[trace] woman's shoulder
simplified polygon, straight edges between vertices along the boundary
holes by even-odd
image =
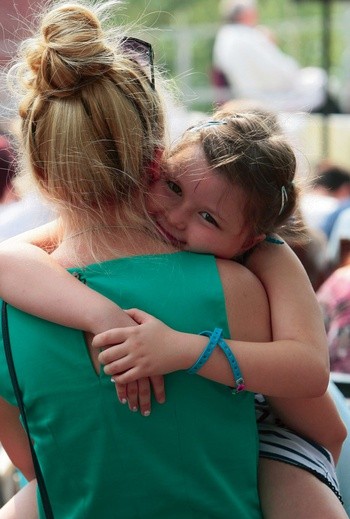
[[[252,327],[258,330],[263,335],[258,334],[256,340],[267,340],[268,336],[269,322],[269,308],[267,296],[264,287],[258,278],[244,266],[233,261],[217,259],[217,265],[224,292],[228,321],[232,332],[234,330],[236,338],[253,340],[252,331]]]
[[[217,266],[223,284],[225,288],[230,289],[255,289],[259,290],[262,286],[259,280],[248,268],[241,264],[232,260],[228,260],[216,258],[216,262]]]

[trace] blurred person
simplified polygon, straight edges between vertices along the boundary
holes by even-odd
[[[3,134],[0,134],[0,215],[7,204],[11,203],[18,199],[15,193],[13,182],[16,172],[16,168],[15,153],[11,142],[9,138]],[[0,220],[0,226],[1,224],[1,218]]]
[[[258,26],[259,15],[256,0],[222,0],[219,5],[220,14],[223,22],[216,35],[213,51],[213,67],[215,74],[223,76],[230,88],[232,97],[243,99],[248,98],[263,101],[267,107],[279,111],[297,111],[318,112],[322,111],[328,99],[327,90],[327,74],[323,69],[316,67],[300,67],[296,60],[281,51],[276,44],[270,33]],[[328,107],[329,111],[340,111],[335,103]]]
[[[325,280],[329,273],[329,264],[327,254],[327,241],[322,231],[309,227],[305,229],[307,240],[303,243],[293,243],[293,241],[288,241],[288,243],[303,265],[310,280],[312,287],[316,291]]]
[[[322,231],[327,239],[329,238],[331,220],[335,220],[335,215],[350,202],[350,171],[339,165],[329,160],[323,160],[316,166],[314,174],[309,187],[305,192],[301,198],[301,210],[306,223],[312,228]]]
[[[17,235],[53,220],[56,216],[56,214],[52,207],[48,203],[44,201],[40,194],[35,190],[24,195],[23,197],[13,201],[13,203],[7,205],[1,212],[0,225],[0,242]]]
[[[55,213],[48,203],[45,202],[39,192],[30,188],[18,189],[16,185],[17,161],[17,150],[10,137],[1,134],[0,139],[0,241],[4,240],[48,222],[55,218]]]
[[[344,395],[338,388],[335,383],[331,382],[329,386],[329,391],[336,405],[348,433],[347,437],[343,444],[341,454],[336,469],[339,481],[340,489],[342,494],[344,505],[344,509],[350,518],[350,473],[349,469],[350,463],[350,403]]]
[[[323,312],[328,342],[330,354],[330,365],[331,371],[335,372],[350,373],[350,264],[336,269],[324,282],[317,291],[317,297]]]
[[[327,248],[327,253],[330,264],[334,270],[335,269],[343,265],[342,249],[344,244],[350,239],[350,207],[342,211],[337,218],[335,222],[328,241]]]
[[[338,202],[337,207],[327,216],[322,224],[322,229],[326,235],[327,239],[329,239],[336,221],[343,211],[350,208],[350,169],[344,167],[334,163],[325,161],[327,162],[321,163],[319,176],[315,180],[316,184],[320,192],[323,188],[331,196],[335,198]]]

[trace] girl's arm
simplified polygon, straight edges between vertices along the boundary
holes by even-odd
[[[264,242],[259,244],[249,257],[246,265],[261,281],[266,291],[269,301],[271,316],[272,337],[276,344],[277,349],[281,341],[289,341],[291,347],[295,347],[297,351],[302,349],[307,355],[312,352],[329,365],[329,354],[327,340],[322,313],[311,284],[303,266],[295,254],[287,244],[279,245]]]
[[[257,273],[260,270],[267,291],[270,295],[270,305],[272,309],[272,321],[275,326],[273,330],[276,346],[283,345],[283,339],[288,339],[291,354],[295,344],[299,351],[300,361],[305,362],[307,351],[313,351],[315,343],[322,352],[325,348],[328,356],[322,319],[314,293],[299,261],[288,246],[267,245],[255,256]],[[101,363],[106,364],[105,371],[115,375],[129,365],[131,371],[115,378],[123,382],[144,373],[151,373],[149,366],[157,373],[163,373],[177,369],[186,369],[194,363],[207,343],[206,338],[175,332],[159,321],[139,311],[132,311],[131,315],[138,321],[144,324],[134,330],[123,345],[114,346],[100,354]],[[346,432],[332,399],[327,394],[320,398],[314,399],[296,399],[276,398],[270,399],[276,413],[291,429],[323,445],[332,452],[334,459],[338,457]],[[233,379],[227,364],[218,351],[199,373],[215,380],[232,385]],[[95,338],[96,346],[116,343],[124,338],[116,329]],[[305,380],[301,370],[292,382],[290,395],[298,396]],[[266,384],[274,381],[276,376],[271,373],[272,379],[261,380],[258,391],[267,393],[270,388]],[[250,384],[246,367],[242,368],[248,388],[256,387],[257,377],[254,381],[254,366],[252,366],[252,384]],[[280,373],[280,377],[288,379],[289,364],[286,360],[286,374]],[[262,344],[260,351],[264,356],[270,344]],[[176,365],[173,351],[179,351]],[[261,372],[264,373],[264,363],[261,362]],[[241,345],[237,341],[233,346],[237,348]],[[119,359],[124,356],[121,365]],[[256,355],[252,361],[258,361]],[[283,274],[278,274],[281,269]]]
[[[98,293],[91,290],[64,269],[38,246],[50,251],[56,247],[60,237],[59,222],[56,221],[8,240],[0,245],[0,297],[16,307],[26,312],[62,325],[79,329],[95,334],[117,326],[132,326],[136,323],[118,306],[110,300]],[[151,388],[158,403],[163,403],[165,399],[164,381],[160,375],[149,380],[145,378],[134,382],[126,386],[117,383],[116,388],[119,399],[122,403],[127,402],[131,410],[140,409],[141,413],[147,416],[151,408]],[[30,241],[34,242],[37,246],[32,245]]]
[[[289,338],[271,342],[269,338],[265,338],[265,342],[249,342],[258,340],[251,336],[252,329],[247,325],[246,316],[252,311],[257,295],[247,293],[240,297],[234,296],[225,299],[228,312],[233,306],[236,310],[236,319],[233,335],[234,339],[227,342],[238,361],[246,383],[246,388],[254,392],[260,392],[269,396],[290,397],[312,397],[322,395],[326,390],[328,382],[328,356],[323,347],[323,343],[307,348],[304,343]],[[114,376],[118,382],[126,383],[148,374],[158,374],[188,368],[193,365],[209,341],[206,337],[178,332],[166,326],[159,321],[142,312],[133,311],[132,317],[143,325],[137,327],[111,330],[95,337],[94,342],[95,347],[110,347],[100,354],[100,360],[105,366],[105,372]],[[235,385],[230,366],[217,347],[210,359],[198,373],[226,385]],[[226,266],[223,279],[224,287],[235,281],[234,267],[228,270],[227,265],[231,262],[224,262]],[[232,263],[237,270],[242,266]]]
[[[255,250],[248,259],[247,266],[257,275],[264,286],[268,296],[270,305],[273,340],[277,341],[287,338],[300,343],[305,349],[310,349],[317,345],[325,349],[328,357],[328,348],[322,314],[312,286],[303,267],[294,253],[287,244],[279,245],[262,243]],[[288,399],[270,398],[269,401],[276,415],[290,428],[327,448],[332,454],[336,462],[339,456],[342,444],[346,437],[346,429],[331,397],[328,392],[324,396],[314,399]]]
[[[56,248],[60,240],[61,233],[60,220],[54,220],[43,225],[14,236],[2,242],[2,244],[5,244],[5,248],[9,244],[17,243],[21,242],[28,243],[35,245],[49,252],[50,252]]]
[[[125,314],[121,308],[107,298],[98,293],[91,290],[63,268],[43,250],[29,243],[13,239],[3,242],[0,247],[0,297],[12,305],[26,312],[47,320],[95,334],[117,325],[128,326],[135,324],[130,317]],[[26,233],[25,237],[38,237],[40,234]]]
[[[267,245],[252,255],[248,265],[260,275],[270,297],[274,338],[279,342],[247,345],[242,340],[232,342],[232,348],[240,363],[248,389],[276,396],[312,396],[316,392],[321,393],[318,385],[325,369],[322,359],[324,344],[323,325],[320,324],[318,308],[315,308],[313,293],[307,278],[296,258],[287,246]],[[1,295],[13,305],[47,319],[95,333],[115,325],[116,319],[126,320],[125,314],[109,300],[89,289],[60,267],[44,252],[28,244],[20,244],[14,239],[0,253],[0,275]],[[136,380],[144,374],[161,373],[190,367],[197,359],[207,342],[205,337],[175,332],[156,320],[145,321],[145,326],[134,329],[138,344],[148,340],[149,353],[158,352],[157,357],[152,357],[147,369],[142,364],[137,366],[137,350],[133,353],[134,371],[118,377],[118,381]],[[233,385],[234,381],[226,360],[217,350],[209,362],[201,369],[200,374],[226,384]],[[112,375],[119,373],[116,364],[121,350],[119,346],[101,354],[101,362],[108,364],[105,371]],[[97,347],[114,344],[123,340],[118,329],[98,337],[94,342]],[[315,385],[307,372],[312,369],[313,355],[321,354],[320,366],[321,374]],[[31,232],[25,234],[42,245],[45,241],[45,235]],[[280,370],[278,356],[283,358],[283,349],[289,350],[293,358],[285,356],[284,369]],[[290,420],[299,419],[296,402],[291,408]],[[328,441],[317,438],[306,430],[305,434],[326,445]],[[298,350],[291,349],[300,336],[301,340]],[[122,388],[120,398],[126,397],[126,390]],[[298,429],[294,422],[289,421],[289,426]],[[168,359],[166,353],[165,344],[169,346]],[[297,375],[292,375],[295,364]],[[142,323],[140,315],[133,314]],[[283,301],[276,305],[276,298]],[[312,347],[306,348],[309,340]],[[304,410],[308,407],[300,403]],[[271,350],[271,346],[280,350]],[[128,326],[130,321],[123,321]]]
[[[115,317],[116,306],[101,296],[91,292],[38,249],[35,253],[38,260],[41,253],[40,265],[28,252],[29,244],[3,246],[0,250],[0,295],[10,303],[27,312],[36,314],[40,317],[88,331],[94,334],[114,325],[106,326],[111,311]],[[236,332],[240,322],[237,318],[235,327],[234,340],[230,344],[243,372],[248,390],[261,392],[269,396],[292,397],[312,397],[322,395],[326,389],[328,381],[328,353],[322,341],[318,341],[305,348],[305,342],[297,342],[294,335],[282,337],[276,342],[243,342],[253,338],[248,333],[238,336]],[[202,374],[225,384],[234,385],[234,380],[225,359],[216,351],[210,363],[202,369]],[[187,345],[192,344],[192,356],[191,363],[186,363],[187,368],[194,363],[208,341],[205,337],[179,334],[179,339],[169,347],[174,346],[172,357],[177,367],[178,363],[174,356],[179,344],[185,340]],[[243,267],[232,262],[220,260],[219,266],[223,274],[223,285],[227,286],[235,281],[236,270]],[[249,311],[253,308],[254,294],[248,296],[243,293],[241,299],[233,296],[226,301],[227,310],[233,305],[237,308],[237,312],[244,308]],[[128,373],[120,376],[118,382],[128,383],[148,374],[140,374],[136,377]],[[108,346],[125,340],[124,338],[112,339],[105,336],[105,342],[100,337],[99,346]],[[245,314],[242,310],[240,314],[244,326]],[[111,362],[110,358],[104,358],[104,362]],[[45,275],[44,265],[49,268]],[[155,341],[150,341],[151,350]],[[209,373],[211,365],[214,373]],[[163,374],[166,370],[156,374]],[[294,325],[298,324],[292,319]]]

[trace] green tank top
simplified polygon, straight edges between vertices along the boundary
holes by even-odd
[[[232,395],[230,388],[182,371],[165,376],[166,403],[162,405],[154,403],[149,418],[131,412],[117,400],[114,386],[104,373],[96,374],[87,351],[82,332],[44,321],[9,307],[9,327],[15,364],[27,411],[30,430],[45,479],[55,519],[226,519],[231,518],[250,519],[261,518],[257,492],[258,445],[253,398],[249,392]],[[228,337],[228,329],[223,292],[214,257],[180,252],[173,254],[123,258],[72,270],[78,273],[82,281],[120,304],[123,308],[137,307],[155,315],[176,329],[194,333],[220,326]],[[3,351],[0,347],[0,394],[11,403],[15,403]]]

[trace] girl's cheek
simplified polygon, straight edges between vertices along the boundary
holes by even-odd
[[[147,211],[151,214],[155,213],[157,211],[157,207],[156,198],[154,195],[150,194],[149,194],[146,199],[146,207]]]
[[[150,193],[148,197],[147,196],[147,200],[146,204],[148,212],[152,214],[159,213],[157,214],[164,212],[165,208],[169,206],[167,197],[164,195],[157,193]]]

